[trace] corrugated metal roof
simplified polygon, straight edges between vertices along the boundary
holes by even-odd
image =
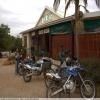
[[[92,17],[96,17],[100,16],[100,11],[96,11],[96,12],[85,13],[84,16],[84,18]]]
[[[62,18],[61,18],[57,20],[50,22],[47,23],[36,27],[31,28],[20,33],[21,34],[29,33],[33,31],[35,31],[39,29],[45,28],[55,24],[58,24],[62,22],[66,22],[69,21],[74,20],[74,16],[68,16],[70,17]],[[98,12],[94,12],[86,13],[83,15],[83,19],[91,18],[100,17],[100,11],[96,11]]]
[[[50,22],[49,22],[45,24],[31,28],[20,33],[21,34],[27,33],[40,29],[48,27],[52,25],[62,23],[60,22],[64,22],[67,21],[65,22],[72,20],[73,18],[73,16],[69,16],[71,17],[61,18],[60,19]]]

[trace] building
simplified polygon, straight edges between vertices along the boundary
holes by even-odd
[[[46,7],[41,16],[35,27],[22,32],[20,33],[22,34],[23,46],[25,46],[27,49],[27,54],[31,54],[31,49],[29,48],[33,47],[38,51],[42,49],[44,49],[48,52],[51,57],[56,58],[58,57],[58,54],[62,45],[65,49],[69,49],[74,55],[75,51],[75,47],[74,32],[73,33],[74,27],[73,28],[74,20],[74,16],[70,16],[65,18],[61,18],[61,16],[60,16],[48,8]],[[93,12],[84,14],[82,18],[79,23],[79,29],[81,33],[80,33],[78,37],[79,43],[79,54],[80,58],[93,57],[100,57],[100,11],[96,11],[98,12]]]

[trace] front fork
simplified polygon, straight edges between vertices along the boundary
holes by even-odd
[[[66,89],[67,89],[66,85],[71,77],[71,75],[70,75],[65,83],[62,88],[59,89],[54,92],[53,92],[51,96],[53,96],[64,90],[65,94],[66,93]]]
[[[63,86],[64,92],[66,95],[67,89],[66,84],[68,83],[71,77],[71,75],[70,75],[67,80]],[[70,88],[69,90],[69,98],[70,96]]]
[[[88,90],[82,77],[80,73],[78,71],[78,74],[83,84],[87,91],[88,93]]]

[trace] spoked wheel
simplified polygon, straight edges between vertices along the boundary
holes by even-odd
[[[59,98],[60,96],[60,94],[59,93],[54,95],[53,94],[56,90],[57,92],[58,87],[53,85],[51,85],[51,86],[47,88],[46,97],[49,98]]]
[[[26,82],[30,82],[32,78],[32,76],[26,76],[31,72],[29,70],[25,70],[23,76],[24,81]]]
[[[95,96],[95,91],[96,93],[95,89],[95,85],[94,82],[93,82],[90,80],[86,80],[85,79],[84,84],[81,85],[81,94],[83,98],[94,98]]]
[[[51,72],[55,73],[54,72],[53,70],[50,70],[46,72],[44,78],[45,84],[47,88],[49,87],[52,82],[52,78],[51,80],[47,75],[46,77],[46,73],[53,73]]]

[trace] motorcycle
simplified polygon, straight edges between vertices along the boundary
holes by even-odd
[[[30,82],[32,78],[32,75],[37,76],[42,74],[43,73],[45,79],[45,75],[48,69],[49,70],[51,67],[51,60],[50,59],[46,57],[43,57],[39,59],[39,60],[34,63],[33,64],[31,60],[25,61],[27,62],[22,65],[24,66],[23,69],[24,67],[23,74],[23,78],[25,82]]]
[[[86,70],[77,62],[77,60],[73,62],[75,63],[71,64],[71,63],[67,65],[71,65],[60,69],[60,71],[53,73],[55,72],[47,73],[46,74],[46,75],[49,79],[49,85],[47,89],[46,96],[50,98],[53,97],[53,98],[56,97],[66,97],[67,95],[68,93],[69,95],[69,96],[73,93],[74,93],[77,87],[77,82],[78,81],[79,81],[78,83],[82,83],[78,86],[80,86],[80,92],[82,97],[85,98],[94,98],[95,96],[95,85],[93,81],[89,79],[83,79],[82,75],[80,74],[84,71]],[[62,71],[66,73],[63,76],[61,73]],[[80,79],[81,80],[77,80],[77,77]]]

